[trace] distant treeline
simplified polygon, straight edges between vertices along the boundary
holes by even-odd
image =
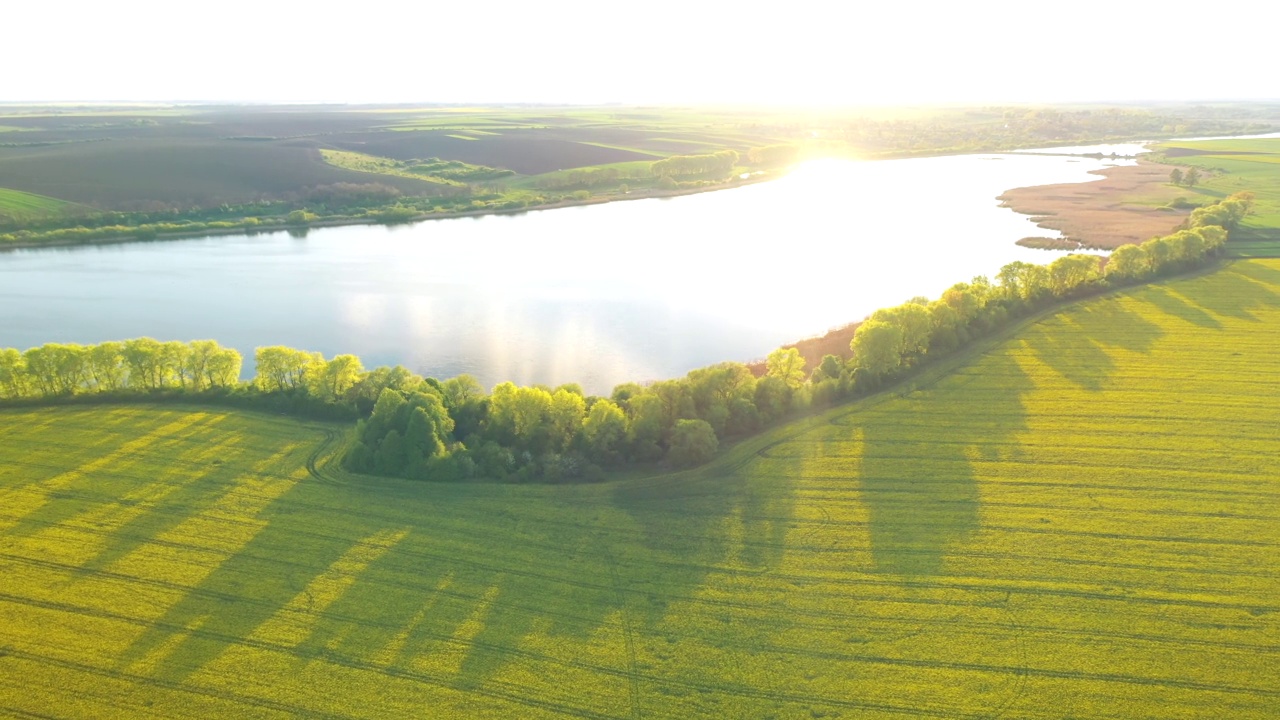
[[[459,161],[445,160],[433,157],[425,160],[417,160],[401,163],[405,169],[412,173],[441,178],[458,182],[476,182],[493,180],[512,176],[516,173],[509,169],[470,164]]]
[[[739,153],[730,149],[708,154],[686,155],[676,155],[652,163],[651,168],[652,174],[656,177],[670,177],[715,174],[727,174],[737,165],[740,158]]]
[[[430,193],[411,196],[386,183],[331,183],[298,189],[270,200],[205,207],[184,207],[158,202],[147,203],[145,209],[126,211],[104,211],[85,206],[74,207],[46,217],[16,217],[0,212],[0,245],[71,244],[122,239],[148,240],[168,235],[193,235],[234,232],[265,232],[331,222],[405,223],[431,214],[510,211],[588,199],[591,193],[652,186],[662,190],[688,190],[723,184],[740,159],[733,149],[709,154],[673,156],[647,166],[580,168],[535,180],[536,191],[493,184],[516,174],[511,170],[431,158],[423,160],[385,161],[400,175],[436,181]],[[796,145],[776,145],[750,149],[750,162],[765,168],[791,163],[797,156]]]
[[[996,107],[927,115],[918,118],[894,117],[833,118],[827,127],[822,128],[823,136],[840,141],[871,154],[896,155],[914,153],[964,152],[1100,142],[1110,139],[1188,135],[1208,135],[1268,132],[1274,129],[1273,118],[1263,109],[1251,123],[1232,115],[1229,109],[1198,106],[1192,110],[1124,108],[1069,109],[1046,107]],[[810,127],[798,126],[793,128],[764,128],[782,136],[788,129],[794,134],[810,132]]]
[[[983,276],[951,287],[936,300],[921,298],[875,312],[854,332],[851,361],[829,354],[810,372],[796,348],[778,349],[769,355],[765,375],[758,378],[742,363],[726,362],[692,371],[685,377],[645,385],[630,383],[616,387],[609,397],[588,396],[576,385],[520,387],[504,382],[487,394],[474,378],[464,375],[443,381],[418,376],[401,367],[365,371],[354,355],[332,357],[278,346],[255,350],[256,378],[239,383],[241,355],[212,341],[160,342],[147,338],[89,346],[51,344],[25,351],[0,350],[0,397],[16,404],[54,399],[182,398],[336,418],[361,418],[342,462],[350,471],[430,480],[577,481],[599,478],[605,468],[659,461],[679,468],[704,462],[715,454],[722,443],[750,435],[800,413],[871,392],[1018,319],[1062,301],[1193,269],[1218,256],[1228,234],[1250,211],[1253,195],[1244,192],[1193,212],[1185,227],[1172,235],[1118,248],[1111,256],[1065,255],[1046,266],[1015,262],[1002,267],[994,282]]]
[[[766,167],[773,167],[789,165],[795,163],[799,156],[799,146],[787,144],[779,144],[767,146],[751,148],[748,154],[748,159],[751,164]]]
[[[586,168],[567,171],[537,180],[537,188],[552,190],[577,190],[615,187],[620,183],[659,180],[657,187],[664,189],[674,189],[706,186],[704,182],[679,183],[677,179],[683,177],[706,181],[710,180],[721,181],[737,167],[742,158],[736,150],[726,149],[715,153],[672,156],[635,169],[610,167]],[[799,157],[799,146],[781,144],[750,148],[747,161],[752,165],[764,168],[774,168],[793,164]]]
[[[30,404],[48,401],[85,402],[126,399],[181,399],[271,410],[329,419],[354,419],[368,414],[384,386],[400,384],[399,378],[410,374],[402,368],[381,368],[367,373],[354,355],[339,355],[328,361],[321,354],[277,346],[258,348],[255,353],[256,377],[247,383],[239,380],[243,359],[238,350],[222,347],[214,340],[183,342],[139,338],[91,345],[52,343],[22,351],[0,348],[0,400],[8,404]]]
[[[623,171],[618,168],[606,167],[570,170],[537,180],[536,186],[543,189],[564,190],[586,189],[613,186],[624,180],[645,179],[651,175],[643,170],[637,171]]]

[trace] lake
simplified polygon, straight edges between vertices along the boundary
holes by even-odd
[[[90,343],[141,336],[167,340],[215,339],[244,352],[248,376],[256,346],[282,344],[326,354],[354,353],[368,366],[398,364],[439,379],[470,372],[488,386],[508,379],[521,384],[579,382],[590,392],[607,393],[616,383],[673,377],[721,360],[756,360],[781,344],[818,334],[919,294],[934,298],[953,283],[992,274],[1009,261],[1049,262],[1058,254],[1014,245],[1025,235],[1055,236],[998,203],[995,197],[1014,187],[1093,180],[1092,170],[1133,161],[1002,153],[863,162],[830,159],[808,162],[779,180],[716,192],[497,216],[432,220],[408,226],[350,226],[314,230],[302,238],[283,233],[0,252],[0,347],[24,348],[48,342]]]

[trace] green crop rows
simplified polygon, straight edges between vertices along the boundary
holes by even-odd
[[[962,718],[1274,718],[1280,703],[1280,471],[1276,461],[1280,406],[1280,260],[1236,261],[1217,272],[1084,302],[1044,318],[902,388],[754,438],[695,472],[585,486],[438,485],[344,476],[327,463],[346,428],[246,413],[141,406],[0,411],[0,715],[40,717],[207,717]]]

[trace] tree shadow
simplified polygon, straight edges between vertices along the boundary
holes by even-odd
[[[227,553],[190,591],[165,611],[118,659],[121,670],[139,662],[150,666],[150,675],[167,682],[180,683],[234,647],[244,647],[256,630],[275,617],[286,615],[286,606],[306,590],[308,585],[348,551],[352,544],[350,538],[320,533],[302,533],[288,520],[276,518],[259,528],[243,528],[253,536],[244,544]]]
[[[209,444],[203,434],[221,422],[221,417],[210,416],[169,434],[157,435],[140,434],[130,445],[117,437],[103,443],[103,454],[86,464],[45,480],[54,484],[46,494],[45,501],[28,511],[3,532],[13,538],[26,538],[70,522],[88,526],[88,531],[96,533],[103,525],[114,526],[113,520],[126,513],[142,520],[153,515],[144,509],[158,496],[166,495],[183,487],[197,487],[220,474],[221,468],[210,463],[219,450],[237,441],[238,437],[230,435],[224,443]],[[149,464],[158,455],[164,455],[166,468],[176,466],[193,468],[198,474],[185,477],[177,489],[161,478],[151,478]],[[138,535],[127,528],[133,521],[125,521],[123,527],[113,531],[104,552],[125,546],[129,538]],[[161,418],[181,417],[181,413],[168,413]],[[97,469],[109,469],[105,474]]]
[[[872,558],[878,572],[915,579],[944,575],[947,551],[970,541],[981,525],[981,501],[975,462],[996,460],[1026,427],[1026,412],[1020,397],[1034,385],[1008,352],[998,351],[982,358],[965,373],[948,376],[926,390],[895,400],[864,419],[861,425],[863,448],[857,474],[867,511]],[[985,384],[985,392],[975,395],[974,381]],[[980,396],[982,404],[975,406],[972,398]]]
[[[1110,297],[1079,304],[1027,328],[1018,335],[1022,345],[1033,352],[1039,360],[1069,382],[1086,391],[1097,392],[1109,386],[1116,367],[1109,351],[1115,349],[1148,354],[1164,334],[1163,329],[1127,307],[1122,298]]]
[[[1080,303],[1071,308],[1070,315],[1073,330],[1079,333],[1088,333],[1090,340],[1102,346],[1146,354],[1150,353],[1165,332],[1160,326],[1148,320],[1140,314],[1129,309],[1124,298],[1110,297]]]
[[[1069,330],[1065,327],[1071,323],[1059,317],[1051,328],[1039,325],[1031,327],[1021,335],[1022,344],[1034,353],[1037,359],[1068,381],[1082,389],[1091,392],[1098,392],[1106,388],[1115,370],[1115,363],[1102,346],[1081,332]]]
[[[1273,290],[1280,290],[1280,271],[1260,262],[1233,263],[1231,269],[1236,272],[1268,286]],[[1280,241],[1280,230],[1278,230],[1276,240]]]
[[[1243,226],[1231,231],[1229,241],[1227,247],[1229,250],[1234,242],[1276,242],[1280,241],[1280,228]]]
[[[1229,293],[1201,292],[1196,295],[1200,307],[1222,317],[1231,317],[1251,322],[1262,322],[1261,318],[1255,315],[1251,310],[1280,306],[1280,295],[1277,291],[1280,286],[1280,273],[1258,262],[1236,262],[1218,272],[1229,277],[1232,283]]]
[[[1155,306],[1167,314],[1180,318],[1201,327],[1212,329],[1219,329],[1223,327],[1221,323],[1201,308],[1188,302],[1181,296],[1159,286],[1151,286],[1138,296],[1142,300]]]

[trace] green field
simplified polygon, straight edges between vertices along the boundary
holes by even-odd
[[[1253,212],[1239,229],[1232,234],[1232,246],[1240,256],[1267,255],[1274,257],[1280,254],[1280,138],[1163,143],[1159,148],[1170,162],[1199,168],[1205,175],[1203,182],[1185,194],[1202,202],[1214,202],[1233,193],[1246,190],[1255,193],[1256,203]]]
[[[1275,718],[1280,699],[1280,469],[1276,463],[1280,405],[1280,260],[1236,261],[1217,272],[1095,299],[1057,311],[891,391],[749,440],[694,472],[584,486],[439,485],[345,476],[326,464],[346,428],[246,413],[163,407],[56,408],[0,411],[0,714],[24,717],[233,717],[934,718]]]
[[[5,216],[17,220],[25,220],[56,216],[75,207],[75,204],[58,199],[0,187],[0,218]]]

